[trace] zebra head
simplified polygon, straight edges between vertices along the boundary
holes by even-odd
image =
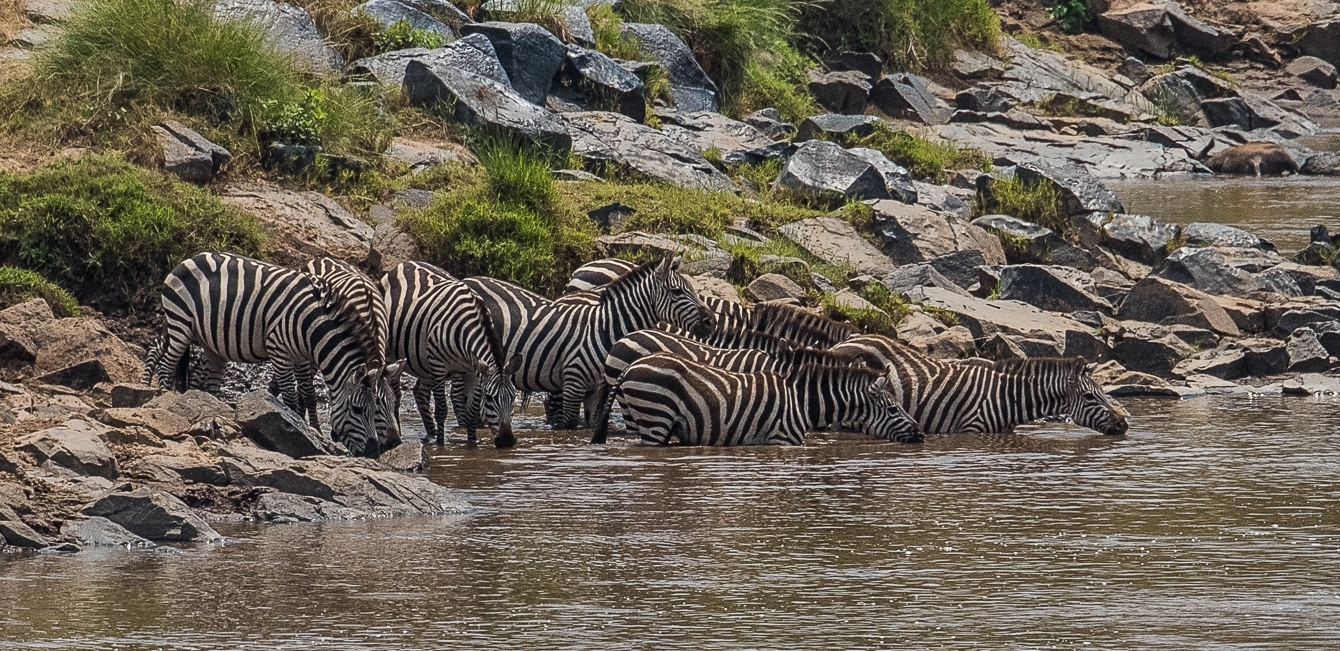
[[[656,317],[660,320],[691,331],[704,332],[714,327],[715,321],[714,315],[704,304],[690,283],[679,271],[682,256],[671,258],[665,258],[658,264],[653,274],[652,290]]]
[[[851,423],[865,435],[901,443],[915,443],[923,441],[923,435],[919,425],[905,410],[890,390],[887,376],[880,374],[866,389],[865,413],[862,417],[853,419]]]
[[[1084,364],[1083,359],[1077,359],[1073,368],[1074,376],[1066,395],[1068,413],[1076,424],[1092,429],[1106,435],[1124,435],[1129,427],[1128,419],[1129,413],[1107,395],[1100,385],[1093,379],[1092,372],[1097,364]]]
[[[398,419],[401,394],[400,379],[406,360],[402,359],[380,368],[379,376],[374,382],[375,401],[374,428],[377,434],[376,439],[381,450],[388,450],[400,444],[401,438]]]
[[[356,373],[352,374],[331,393],[330,403],[332,439],[342,444],[352,455],[376,458],[381,452],[377,434],[377,414],[379,410],[378,387],[382,380],[380,369],[367,370],[364,366]]]
[[[511,419],[517,393],[511,377],[519,370],[522,360],[521,354],[517,354],[500,370],[495,363],[486,362],[482,360],[478,363],[480,397],[483,401],[482,408],[484,422],[494,433],[495,447],[506,448],[516,445],[516,439],[512,431]]]

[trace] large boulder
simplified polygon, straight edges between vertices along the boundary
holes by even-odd
[[[851,198],[860,199],[887,199],[892,197],[885,175],[863,157],[852,153],[835,143],[821,140],[813,140],[803,143],[788,162],[775,183],[775,187],[789,189],[808,195],[835,202]]]
[[[553,79],[558,72],[568,54],[567,47],[547,30],[536,24],[524,23],[485,22],[465,25],[460,29],[464,35],[480,34],[488,38],[493,46],[496,57],[506,71],[512,87],[520,97],[533,104],[543,105]]]
[[[349,74],[367,76],[384,85],[399,86],[403,84],[407,67],[410,61],[418,60],[432,67],[452,68],[488,78],[505,85],[510,85],[509,77],[498,58],[491,41],[483,34],[466,36],[444,47],[435,49],[412,48],[390,52],[357,60],[348,66]]]
[[[745,122],[738,121],[714,112],[689,112],[662,109],[655,113],[662,123],[660,131],[669,137],[701,153],[716,150],[724,162],[735,164],[756,164],[767,160],[784,159],[794,150],[794,146],[789,143],[775,141]]]
[[[110,547],[124,547],[153,546],[152,542],[131,532],[120,525],[105,518],[96,516],[75,520],[66,520],[61,526],[60,532],[63,537],[74,540],[83,547],[105,546]]]
[[[658,63],[668,74],[675,107],[685,111],[717,111],[719,106],[717,87],[694,58],[692,52],[684,42],[663,24],[623,23],[622,34],[636,40],[644,53]]]
[[[223,203],[253,215],[269,236],[272,262],[298,268],[314,257],[330,256],[361,266],[367,259],[373,237],[373,228],[356,217],[333,199],[321,193],[308,191],[300,192],[284,190],[229,188],[219,197]]]
[[[965,296],[971,296],[959,284],[943,275],[931,264],[923,263],[902,265],[881,279],[881,283],[896,295],[905,293],[919,287],[935,287],[943,289]]]
[[[808,72],[808,89],[822,107],[834,113],[857,115],[864,113],[870,98],[871,84],[867,75],[857,71],[846,71],[824,72],[813,70]]]
[[[816,258],[830,264],[850,267],[858,273],[880,276],[892,271],[898,265],[874,246],[862,238],[853,226],[844,220],[832,217],[817,217],[790,223],[779,227],[779,232]]]
[[[49,321],[26,331],[37,351],[34,370],[41,374],[52,374],[53,382],[81,390],[93,388],[87,381],[97,378],[114,382],[137,382],[142,379],[144,367],[134,349],[110,331],[98,319],[80,317]]]
[[[263,390],[259,390],[244,394],[237,399],[235,419],[244,435],[265,449],[279,452],[295,458],[335,453],[335,449],[330,439],[311,427],[299,416],[288,408],[276,397]]]
[[[1013,264],[1034,263],[1068,266],[1088,271],[1093,270],[1099,261],[1083,249],[1070,244],[1050,229],[1006,215],[992,214],[977,218],[971,223],[1000,238],[1007,261]]]
[[[162,151],[163,170],[189,182],[204,183],[211,181],[231,158],[231,152],[215,144],[179,122],[171,119],[151,128]]]
[[[1112,306],[1094,293],[1094,284],[1089,275],[1081,271],[1065,267],[1025,264],[1004,266],[999,269],[999,298],[1006,300],[1018,300],[1050,312],[1098,311],[1108,314],[1112,313]]]
[[[1286,68],[1286,72],[1314,86],[1326,89],[1334,89],[1337,85],[1337,67],[1319,58],[1311,56],[1303,56],[1291,62]]]
[[[686,188],[713,191],[730,191],[735,187],[727,176],[718,170],[697,151],[673,139],[663,132],[638,123],[623,114],[593,111],[561,114],[571,136],[573,153],[584,159],[588,166],[601,167],[608,165],[621,166],[650,178]]]
[[[1241,336],[1241,331],[1237,324],[1218,302],[1206,294],[1191,287],[1156,277],[1149,277],[1138,282],[1131,289],[1115,316],[1120,319],[1167,325],[1183,324],[1211,330],[1227,336]]]
[[[1171,253],[1153,272],[1153,276],[1189,286],[1209,294],[1242,296],[1261,289],[1261,282],[1250,273],[1231,265],[1223,252],[1213,247],[1182,247]]]
[[[794,124],[784,121],[778,110],[774,108],[767,108],[751,113],[743,118],[744,122],[756,128],[767,137],[779,140],[788,140],[796,135],[797,129]]]
[[[1156,109],[1145,97],[1113,79],[1107,72],[1079,60],[1070,58],[1061,53],[1030,48],[1012,38],[1001,38],[1002,49],[1009,62],[997,87],[1020,104],[1036,104],[1060,93],[1083,98],[1090,103],[1100,106],[1106,111],[1115,111],[1139,121],[1155,114]],[[1068,155],[1053,160],[1069,160]]]
[[[1201,104],[1207,100],[1236,97],[1239,92],[1224,81],[1206,73],[1198,68],[1188,65],[1167,73],[1154,76],[1140,86],[1139,91],[1146,97],[1160,106],[1165,113],[1170,113],[1185,124],[1202,126],[1207,124],[1206,116]]]
[[[291,56],[295,64],[306,71],[318,74],[336,71],[344,64],[341,57],[324,39],[311,17],[306,10],[292,5],[268,0],[214,0],[215,13],[224,20],[250,22],[262,31],[268,44],[272,47]]]
[[[1308,157],[1300,169],[1300,173],[1309,175],[1340,176],[1340,154],[1334,153],[1319,153]]]
[[[1096,212],[1122,213],[1125,209],[1113,193],[1083,167],[1071,165],[1059,167],[1037,163],[1026,163],[1016,167],[1016,176],[1027,183],[1048,183],[1057,189],[1062,198],[1064,216]]]
[[[788,277],[775,273],[768,273],[760,276],[751,282],[746,288],[746,296],[757,302],[763,302],[781,300],[802,300],[806,295],[805,289]]]
[[[1216,58],[1226,53],[1238,43],[1238,38],[1231,30],[1208,24],[1189,15],[1175,2],[1163,2],[1173,26],[1177,42],[1184,50],[1208,58]]]
[[[1181,361],[1194,353],[1194,349],[1181,339],[1171,334],[1155,329],[1135,329],[1126,329],[1116,339],[1112,348],[1112,356],[1123,365],[1132,370],[1161,377],[1168,377],[1174,374],[1174,370]]]
[[[88,475],[112,479],[118,478],[117,460],[100,436],[108,430],[99,423],[82,420],[70,420],[59,426],[37,432],[24,437],[17,442],[17,448],[31,455],[40,464],[50,464],[73,472],[78,475]]]
[[[1310,24],[1303,27],[1294,32],[1294,45],[1304,54],[1316,57],[1336,66],[1340,66],[1340,20],[1328,20]]]
[[[1268,250],[1276,250],[1274,245],[1244,230],[1224,224],[1201,222],[1194,222],[1183,227],[1182,234],[1188,246],[1203,247],[1221,247],[1254,248]]]
[[[911,74],[901,73],[882,78],[875,84],[870,96],[871,103],[887,115],[894,118],[912,120],[930,125],[945,124],[949,119],[951,112],[947,106],[930,92],[926,78]]]
[[[976,249],[966,249],[938,256],[929,260],[929,265],[957,286],[966,289],[971,288],[979,279],[977,268],[988,264],[986,257],[982,250]],[[989,239],[999,246],[999,241],[995,238]],[[1003,264],[1003,251],[1001,261],[996,264]]]
[[[1302,116],[1284,109],[1278,105],[1263,98],[1245,94],[1238,97],[1205,100],[1201,105],[1209,125],[1213,127],[1237,127],[1246,131],[1261,129],[1270,129],[1287,138],[1297,138],[1315,133],[1319,128],[1315,123]]]
[[[140,487],[130,490],[114,491],[84,508],[81,513],[88,516],[102,517],[143,538],[156,541],[167,540],[185,542],[220,542],[224,539],[203,519],[177,498],[164,492],[154,491],[147,487]]]
[[[1300,373],[1307,372],[1323,372],[1331,368],[1330,355],[1327,350],[1322,344],[1316,332],[1310,328],[1303,327],[1296,330],[1291,334],[1286,342],[1286,349],[1289,359],[1288,371]]]
[[[562,121],[549,111],[529,101],[505,83],[448,65],[435,59],[415,58],[406,63],[404,85],[411,102],[418,105],[431,106],[443,101],[451,109],[455,120],[462,123],[502,132],[520,138],[535,140],[561,151],[571,148],[571,138]]]
[[[403,21],[415,29],[439,35],[445,40],[454,40],[458,34],[452,28],[441,20],[408,1],[394,0],[370,0],[350,10],[353,15],[363,15],[372,19],[385,29]]]
[[[882,252],[898,264],[925,262],[961,251],[980,251],[983,259],[982,264],[997,265],[1006,263],[1006,256],[999,239],[980,227],[931,210],[923,206],[906,204],[895,201],[877,201],[872,203],[873,229],[880,242]]]
[[[917,189],[918,183],[913,180],[908,170],[888,159],[884,153],[875,149],[859,147],[853,147],[846,150],[849,154],[854,155],[864,160],[876,169],[882,176],[890,198],[906,203],[918,203],[922,200]]]
[[[800,125],[795,138],[796,142],[802,142],[820,138],[834,140],[841,139],[862,138],[873,133],[876,126],[882,124],[884,120],[872,115],[820,114],[806,118]]]
[[[1149,265],[1156,264],[1165,257],[1168,243],[1178,236],[1178,227],[1161,223],[1149,216],[1128,214],[1115,214],[1101,227],[1100,244],[1124,257]]]
[[[561,68],[557,81],[580,98],[579,104],[588,110],[606,110],[621,113],[638,122],[644,121],[646,117],[646,101],[644,97],[644,83],[639,77],[602,53],[575,45],[568,45],[566,58]]]
[[[1099,29],[1103,35],[1127,48],[1141,51],[1162,59],[1170,59],[1176,39],[1173,24],[1165,6],[1146,3],[1138,3],[1122,9],[1106,12],[1098,16]]]
[[[296,461],[275,453],[230,446],[221,450],[230,480],[237,486],[268,487],[283,492],[320,499],[376,516],[397,515],[459,513],[469,508],[467,503],[450,491],[421,477],[411,477],[389,470],[378,462],[360,458],[323,456]]]
[[[918,287],[903,293],[904,298],[912,302],[953,313],[962,325],[968,328],[974,338],[980,341],[999,333],[1050,342],[1063,356],[1083,355],[1098,348],[1101,344],[1090,327],[1064,316],[1048,313],[1019,301],[988,300],[960,294],[938,287]]]

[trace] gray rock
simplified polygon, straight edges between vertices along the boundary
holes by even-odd
[[[967,289],[977,282],[977,268],[987,264],[984,254],[980,250],[968,249],[969,250],[956,251],[938,256],[929,260],[929,264],[957,286]]]
[[[100,423],[76,419],[67,421],[63,425],[40,431],[19,439],[16,448],[32,455],[39,464],[50,464],[73,472],[78,475],[91,475],[114,480],[118,475],[117,463],[113,454],[99,436],[107,430]]]
[[[941,333],[928,337],[914,337],[906,341],[908,345],[928,356],[936,359],[953,360],[970,358],[978,356],[973,335],[967,328],[960,326],[955,326]]]
[[[252,515],[259,521],[274,523],[313,522],[360,519],[371,517],[370,513],[356,509],[348,508],[337,503],[315,497],[281,492],[273,492],[260,495],[252,509]]]
[[[821,72],[812,70],[808,72],[808,89],[815,97],[819,104],[831,112],[841,114],[858,115],[864,112],[869,101],[872,87],[867,75],[858,71]]]
[[[950,65],[952,70],[959,78],[967,80],[976,80],[1001,77],[1006,67],[1001,60],[982,52],[966,49],[960,49],[955,51],[953,60]]]
[[[883,123],[882,119],[872,115],[856,115],[823,114],[807,117],[800,125],[795,139],[798,143],[819,138],[828,139],[851,138],[862,138],[873,133],[876,126]]]
[[[163,394],[163,390],[140,384],[131,384],[119,383],[112,386],[109,393],[112,408],[134,408],[142,406],[149,401]]]
[[[971,296],[962,287],[942,274],[931,264],[921,263],[900,266],[880,281],[895,295],[900,295],[917,287],[935,287],[953,292],[965,296]]]
[[[1286,343],[1286,351],[1289,358],[1288,371],[1300,373],[1309,372],[1323,372],[1329,369],[1331,365],[1328,352],[1322,344],[1316,332],[1310,328],[1305,327],[1294,331],[1289,337]]]
[[[1244,230],[1223,224],[1200,222],[1194,222],[1183,227],[1182,233],[1188,245],[1204,247],[1208,246],[1223,247],[1255,248],[1274,251],[1274,245]]]
[[[245,394],[238,398],[235,419],[245,436],[265,449],[279,452],[295,458],[334,453],[334,448],[330,440],[320,432],[312,428],[299,416],[288,408],[276,397],[263,390],[257,390]]]
[[[1297,298],[1305,295],[1303,291],[1293,277],[1284,270],[1269,269],[1257,274],[1256,278],[1262,291],[1273,292],[1289,298]]]
[[[43,536],[18,519],[7,519],[0,514],[0,538],[4,543],[12,546],[33,549],[44,549],[50,546],[49,541]]]
[[[90,517],[85,519],[67,520],[62,524],[60,531],[63,537],[73,539],[85,547],[105,546],[110,547],[124,547],[153,546],[152,542],[103,517]]]
[[[915,192],[915,203],[947,217],[956,217],[965,222],[971,218],[972,208],[971,204],[974,198],[974,192],[952,185],[942,186],[914,180],[912,187]]]
[[[999,361],[1015,359],[1024,359],[1028,357],[1021,346],[1016,341],[1019,337],[1012,337],[997,333],[984,341],[977,348],[980,355],[987,359]]]
[[[1222,339],[1212,331],[1187,325],[1177,324],[1168,327],[1169,332],[1197,350],[1202,350],[1216,347]]]
[[[1123,61],[1117,68],[1117,72],[1131,80],[1137,84],[1142,84],[1150,79],[1154,74],[1144,62],[1137,58],[1128,56]]]
[[[1300,168],[1300,173],[1310,175],[1340,176],[1340,154],[1334,153],[1320,153],[1309,157]]]
[[[38,349],[36,345],[27,335],[22,328],[13,325],[0,323],[0,365],[10,370],[17,370],[24,366],[33,364],[37,358]]]
[[[687,112],[663,109],[656,112],[662,123],[660,130],[669,137],[701,153],[716,149],[724,162],[735,164],[756,164],[767,160],[786,159],[796,148],[789,143],[776,142],[751,125],[713,112]]]
[[[288,460],[281,466],[273,466],[273,459],[257,459],[262,465],[258,467],[243,459],[225,459],[231,477],[236,485],[270,487],[282,492],[314,497],[374,515],[431,514],[458,513],[468,509],[468,504],[450,491],[421,477],[411,477],[389,470],[377,461],[357,458],[323,456],[298,461]]]
[[[94,359],[82,362],[39,376],[38,381],[45,384],[64,386],[79,391],[86,391],[90,390],[99,383],[110,382],[111,378],[104,364],[99,360]]]
[[[990,113],[1004,113],[1014,108],[1016,104],[1014,100],[993,88],[980,86],[975,86],[959,92],[955,97],[955,105],[957,109],[985,114]]]
[[[350,10],[353,15],[363,14],[373,19],[384,29],[389,28],[401,21],[407,22],[412,28],[437,34],[447,40],[454,40],[457,36],[455,30],[437,18],[407,2],[396,0],[370,0]]]
[[[1236,337],[1242,335],[1238,325],[1218,302],[1208,295],[1193,288],[1156,277],[1148,277],[1136,283],[1123,302],[1116,315],[1118,319],[1169,325],[1178,323],[1211,330],[1223,335]]]
[[[268,235],[269,261],[298,268],[314,257],[331,256],[358,266],[366,260],[373,237],[373,228],[328,196],[317,192],[298,192],[283,190],[227,188],[218,198],[225,204],[254,216]]]
[[[572,139],[562,121],[548,111],[528,101],[504,83],[447,65],[438,60],[410,59],[405,68],[404,85],[412,104],[431,106],[442,101],[452,108],[455,120],[468,125],[480,126],[512,134],[513,136],[533,139],[561,151],[571,148]]]
[[[638,122],[644,121],[646,117],[646,102],[643,94],[644,84],[640,78],[600,52],[573,45],[568,45],[566,58],[560,70],[559,82],[578,93],[583,100],[582,105],[589,110],[607,110],[619,112]]]
[[[1288,309],[1278,316],[1272,329],[1274,335],[1283,339],[1302,327],[1313,327],[1315,331],[1321,333],[1327,331],[1329,327],[1321,325],[1336,320],[1336,315],[1327,311],[1323,311],[1303,309]]]
[[[469,151],[458,145],[445,144],[441,146],[400,137],[395,137],[383,156],[388,160],[410,165],[411,171],[418,172],[437,165],[448,164],[468,165],[478,163],[477,159]],[[431,199],[431,191],[428,195]]]
[[[1340,321],[1325,321],[1327,322],[1314,323],[1310,327],[1318,336],[1319,341],[1328,354],[1335,357],[1340,357]]]
[[[235,415],[235,410],[215,396],[197,389],[192,389],[183,394],[164,392],[142,405],[146,409],[162,409],[181,417],[192,423],[211,418],[232,419]]]
[[[1131,370],[1161,377],[1170,377],[1178,363],[1195,352],[1193,348],[1180,339],[1170,334],[1154,337],[1141,333],[1119,337],[1112,348],[1112,355],[1119,362]]]
[[[858,71],[865,75],[866,79],[872,83],[882,75],[883,67],[883,61],[878,55],[868,52],[843,51],[827,58],[825,62],[831,70],[842,71]]]
[[[1206,116],[1201,104],[1207,100],[1235,97],[1239,94],[1224,81],[1212,76],[1193,66],[1184,66],[1172,72],[1154,76],[1139,87],[1139,91],[1151,101],[1181,120],[1183,124],[1202,125],[1207,124]]]
[[[1239,97],[1205,100],[1201,105],[1210,127],[1237,127],[1247,131],[1262,129],[1272,129],[1286,138],[1294,138],[1314,134],[1320,127],[1300,115],[1287,111],[1269,100],[1251,95],[1243,95]]]
[[[879,276],[891,272],[897,265],[874,246],[862,238],[851,224],[835,217],[817,217],[790,223],[777,228],[779,232],[816,258],[830,264],[850,267],[859,273]]]
[[[562,119],[571,135],[573,152],[584,159],[589,166],[618,165],[650,178],[687,188],[711,191],[729,191],[734,189],[733,183],[698,152],[657,130],[638,123],[621,114],[605,112],[562,113]]]
[[[984,215],[971,223],[999,237],[1006,259],[1012,264],[1035,263],[1069,266],[1088,271],[1094,269],[1097,263],[1095,258],[1083,250],[1068,243],[1050,229],[1006,215]]]
[[[1319,58],[1311,56],[1303,56],[1290,63],[1286,68],[1286,72],[1314,86],[1326,89],[1335,89],[1337,84],[1337,71],[1335,66]]]
[[[288,4],[264,0],[214,0],[215,13],[222,19],[251,22],[264,32],[268,44],[280,51],[292,55],[296,64],[307,71],[319,74],[337,70],[344,64],[340,55],[326,43],[322,35],[306,10]]]
[[[1072,312],[1080,310],[1098,311],[1110,315],[1113,307],[1105,300],[1094,294],[1094,283],[1088,275],[1072,268],[1026,264],[1001,267],[999,273],[1000,282],[999,286],[1000,298],[1006,300],[1019,300],[1044,310],[1055,312]]]
[[[924,262],[959,251],[980,251],[985,264],[1004,264],[1007,259],[998,239],[977,225],[965,223],[957,218],[941,214],[919,205],[909,205],[894,201],[878,201],[873,203],[873,229],[880,242],[883,253],[899,264]]]
[[[210,525],[177,498],[169,494],[152,490],[146,486],[129,490],[113,491],[80,511],[84,515],[102,517],[141,537],[156,541],[166,540],[188,542],[221,542],[222,538]]]
[[[1228,380],[1234,380],[1248,376],[1247,353],[1241,346],[1228,345],[1199,353],[1178,363],[1172,374],[1187,376],[1208,376]]]
[[[170,120],[151,128],[162,150],[164,171],[173,174],[186,181],[197,183],[206,183],[212,180],[226,163],[231,160],[231,153],[178,122]]]
[[[743,118],[744,122],[756,128],[767,137],[777,140],[787,140],[796,135],[797,129],[795,125],[784,121],[778,111],[772,108],[756,111]]]
[[[1031,130],[1054,131],[1056,126],[1050,121],[1038,117],[1030,113],[1017,109],[1013,109],[1004,113],[997,112],[985,113],[961,110],[955,111],[949,118],[949,123],[990,123],[999,124],[1009,128],[1022,131]]]
[[[806,294],[804,288],[785,276],[774,273],[770,273],[759,276],[746,287],[746,295],[756,302],[763,302],[777,300],[794,299],[799,300],[805,298]]]
[[[404,441],[399,445],[384,453],[379,457],[379,461],[389,468],[398,472],[412,473],[421,472],[426,467],[428,460],[422,440],[410,438]]]
[[[1124,213],[1124,208],[1114,194],[1084,168],[1079,166],[1071,166],[1059,167],[1035,163],[1026,163],[1016,167],[1016,176],[1026,182],[1033,183],[1047,182],[1053,185],[1060,192],[1066,216],[1101,211],[1117,213]]]
[[[643,52],[661,65],[668,75],[675,107],[685,111],[718,111],[717,86],[707,75],[695,59],[687,45],[665,26],[657,24],[623,23],[622,33],[637,40]]]
[[[1294,32],[1294,45],[1304,54],[1317,57],[1335,66],[1340,66],[1340,21],[1328,20],[1307,25]]]
[[[1176,39],[1173,24],[1165,6],[1141,3],[1119,10],[1106,12],[1098,15],[1098,26],[1103,35],[1127,48],[1139,50],[1163,59],[1170,59]]]
[[[459,69],[494,80],[510,87],[510,81],[496,54],[491,41],[483,35],[471,35],[460,39],[442,48],[433,49],[413,48],[390,52],[358,60],[348,65],[348,72],[352,75],[366,75],[385,85],[399,86],[403,83],[407,64],[412,60],[420,60],[431,66]]]
[[[1205,23],[1187,14],[1178,3],[1167,2],[1163,4],[1173,25],[1177,43],[1185,50],[1209,58],[1216,58],[1228,52],[1239,40],[1232,31]]]
[[[913,120],[930,125],[944,124],[948,121],[950,113],[947,106],[930,92],[925,78],[907,73],[900,73],[882,78],[875,85],[870,94],[870,103],[892,118]]]
[[[1245,350],[1245,354],[1248,375],[1258,377],[1276,375],[1283,373],[1288,369],[1290,362],[1290,356],[1285,344],[1274,339],[1255,338],[1243,340],[1237,343]]]
[[[874,149],[857,147],[853,147],[846,150],[849,154],[856,155],[874,167],[882,176],[890,198],[909,204],[919,202],[919,194],[917,188],[917,184],[906,169],[889,160],[884,153]]]
[[[1314,373],[1305,373],[1280,384],[1284,395],[1296,395],[1301,396],[1322,395],[1331,396],[1340,395],[1340,379],[1330,376],[1325,376]]]
[[[1094,350],[1096,338],[1091,328],[1064,316],[1048,313],[1019,301],[989,300],[963,295],[937,287],[916,287],[904,293],[904,298],[915,303],[952,312],[976,340],[983,340],[999,333],[1048,342],[1065,355],[1081,355],[1080,350]]]
[[[1187,285],[1209,294],[1242,296],[1261,289],[1261,283],[1249,273],[1230,265],[1222,252],[1214,248],[1182,247],[1173,252],[1153,271],[1152,275],[1160,278]]]
[[[1167,244],[1178,236],[1177,227],[1160,223],[1149,215],[1115,214],[1102,227],[1100,243],[1115,252],[1130,259],[1150,265],[1156,264],[1165,257]]]
[[[889,199],[891,195],[884,175],[865,159],[844,149],[836,143],[820,140],[811,140],[802,144],[786,165],[774,185],[779,188],[786,188],[838,203],[848,198],[865,199]]]
[[[75,0],[26,0],[21,3],[28,18],[37,23],[53,24],[67,22],[72,16],[78,4]]]
[[[543,105],[553,79],[562,65],[568,53],[566,46],[548,31],[536,24],[527,23],[484,22],[461,26],[461,30],[464,35],[481,34],[490,40],[498,60],[507,74],[512,87],[520,97],[533,104]]]

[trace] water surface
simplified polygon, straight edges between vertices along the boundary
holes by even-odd
[[[435,447],[431,479],[467,492],[478,511],[469,515],[306,525],[219,525],[235,543],[178,551],[106,550],[70,555],[0,554],[0,647],[7,649],[746,649],[887,648],[1334,649],[1340,628],[1340,400],[1306,398],[1212,399],[1130,402],[1135,427],[1126,437],[1107,437],[1057,424],[1010,435],[933,437],[920,447],[845,438],[817,438],[801,448],[646,448],[623,441],[590,447],[577,435],[522,431],[518,449]]]

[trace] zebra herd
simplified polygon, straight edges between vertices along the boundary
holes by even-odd
[[[743,305],[697,294],[674,257],[638,265],[618,259],[598,260],[577,270],[562,297],[552,300],[508,282],[484,277],[458,279],[429,263],[410,261],[394,267],[377,282],[346,262],[321,257],[298,271],[227,253],[201,253],[179,264],[164,281],[164,330],[146,365],[145,379],[180,392],[192,387],[218,392],[228,362],[273,364],[272,394],[317,427],[315,376],[319,373],[329,390],[331,436],[353,454],[374,457],[400,442],[398,418],[401,375],[406,372],[418,379],[412,393],[428,438],[446,442],[447,387],[458,424],[472,441],[478,429],[489,429],[498,448],[516,444],[510,421],[517,394],[546,393],[546,421],[556,429],[593,428],[592,443],[605,443],[613,405],[621,405],[626,430],[648,442],[700,445],[799,444],[808,430],[842,426],[897,443],[921,441],[924,433],[1007,431],[1035,419],[1061,416],[1106,434],[1123,434],[1128,414],[1102,391],[1081,359],[935,361],[885,336],[860,334],[854,327],[784,304]],[[192,345],[202,349],[202,372],[190,373]]]

